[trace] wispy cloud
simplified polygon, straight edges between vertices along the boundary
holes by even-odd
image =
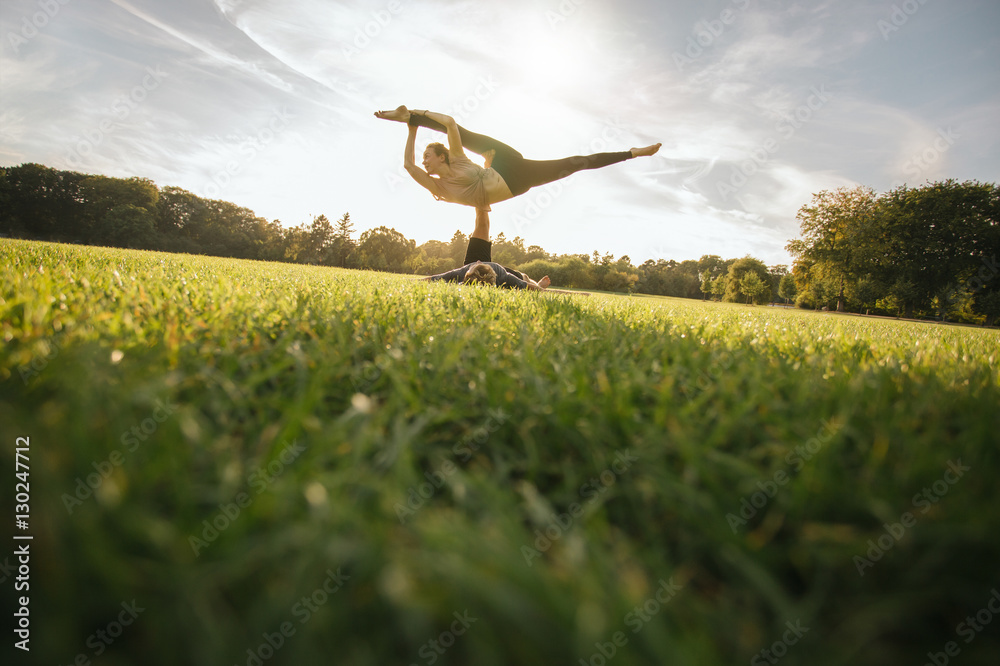
[[[284,92],[292,91],[292,86],[280,77],[262,68],[259,64],[247,61],[227,51],[217,48],[211,43],[185,33],[167,24],[144,11],[137,8],[125,0],[110,0],[116,5],[141,20],[199,51],[226,68],[236,68],[259,79],[266,84],[274,87]]]

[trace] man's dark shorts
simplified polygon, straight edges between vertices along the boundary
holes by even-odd
[[[474,237],[470,237],[464,262],[465,265],[478,261],[486,263],[492,262],[492,257],[491,253],[492,243],[483,239]],[[520,279],[524,279],[524,276],[520,272],[507,268],[508,271]]]
[[[478,238],[473,237],[469,239],[466,256],[463,264],[469,264],[477,261],[486,262],[491,262],[491,242]]]

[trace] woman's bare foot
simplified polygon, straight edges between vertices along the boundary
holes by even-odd
[[[655,144],[641,148],[632,148],[631,151],[633,157],[646,156],[651,156],[655,154],[660,148],[662,144],[660,142]]]
[[[551,282],[550,278],[547,275],[537,281],[538,286],[542,288],[542,289],[546,289],[550,286]]]
[[[405,105],[401,105],[394,110],[386,111],[378,111],[374,114],[377,118],[394,121],[406,123],[409,121],[410,114]]]

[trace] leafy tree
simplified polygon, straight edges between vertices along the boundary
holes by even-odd
[[[664,261],[662,258],[657,260],[648,260],[639,266],[639,278],[635,288],[637,292],[651,294],[666,295],[670,289],[670,285],[669,274],[671,270],[671,262]]]
[[[493,240],[492,247],[492,254],[494,261],[506,266],[512,267],[525,262],[527,253],[524,247],[524,241],[519,237],[515,237],[512,241],[508,241],[502,232]]]
[[[354,227],[351,221],[349,212],[345,212],[336,224],[332,241],[326,255],[326,264],[334,266],[347,267],[352,264],[352,256],[356,249],[357,244],[351,237],[354,232]]]
[[[707,271],[713,279],[717,276],[728,272],[728,265],[732,261],[726,262],[718,255],[703,255],[697,262],[697,271],[699,275],[703,275]]]
[[[206,226],[208,209],[203,200],[192,193],[177,187],[162,188],[156,208],[156,226],[161,235],[176,240],[182,238],[194,240],[198,238],[202,229]]]
[[[712,294],[712,289],[713,279],[711,270],[706,269],[699,274],[699,285],[700,291],[704,294],[706,299]]]
[[[0,183],[4,205],[0,210],[0,231],[12,235],[39,239],[77,242],[90,240],[89,224],[83,214],[83,202],[80,195],[79,186],[85,175],[72,172],[58,171],[33,162],[18,166],[5,168]]]
[[[329,264],[329,252],[334,242],[335,232],[333,226],[325,215],[320,215],[313,218],[312,222],[298,234],[298,250],[296,261],[309,264]]]
[[[796,218],[800,221],[801,239],[790,241],[785,247],[794,257],[822,265],[824,276],[837,282],[837,311],[843,311],[845,286],[855,274],[857,240],[865,227],[872,224],[875,217],[877,197],[873,189],[860,186],[852,189],[843,188],[833,191],[823,191],[814,195],[811,205],[802,206]]]
[[[908,289],[897,289],[893,296],[905,299],[901,304],[909,317],[915,310],[929,308],[933,299],[950,283],[964,282],[978,270],[984,259],[1000,251],[1000,189],[996,185],[948,180],[913,189],[902,186],[885,194],[882,199],[879,233],[866,242],[878,258],[872,271],[886,284],[905,283]]]
[[[548,259],[536,259],[517,266],[511,266],[523,272],[536,279],[548,274],[554,285],[561,287],[572,287],[584,289],[591,289],[598,288],[595,277],[592,271],[592,266],[578,255],[563,255]]]
[[[605,291],[621,293],[630,293],[638,278],[636,274],[630,273],[612,268],[602,275],[598,288]]]
[[[773,302],[780,300],[779,290],[781,279],[789,273],[787,265],[775,265],[768,267],[769,277],[769,284],[771,292],[770,299]]]
[[[449,242],[450,250],[450,256],[454,267],[461,266],[467,251],[468,239],[465,234],[460,231],[456,231]]]
[[[910,316],[912,312],[912,305],[917,293],[917,288],[913,283],[905,278],[900,278],[888,289],[886,295],[877,302],[877,307],[891,311],[897,316]]]
[[[875,307],[879,297],[887,291],[885,286],[877,279],[870,274],[866,274],[859,277],[847,285],[846,296],[848,302],[852,308],[856,307],[860,313],[861,310],[870,315],[871,310]]]
[[[985,324],[988,326],[995,326],[1000,320],[1000,290],[979,292],[975,296],[975,308],[985,316]]]
[[[558,283],[583,289],[590,289],[597,288],[597,278],[593,271],[594,267],[581,255],[564,255],[559,258],[559,264],[563,274],[565,275],[565,282]],[[534,276],[533,272],[528,274]]]
[[[761,278],[758,273],[751,271],[747,271],[740,280],[740,291],[747,296],[747,303],[756,302],[770,291],[770,285]]]
[[[779,297],[785,300],[786,304],[796,298],[797,290],[794,277],[792,274],[788,273],[781,277],[778,292]]]
[[[552,281],[553,285],[564,287],[579,287],[579,285],[574,283],[571,278],[564,265],[552,260],[546,259],[535,259],[516,267],[517,270],[522,271],[536,280],[542,276],[548,275]]]
[[[842,309],[847,301],[868,311],[872,304],[909,316],[936,310],[939,317],[979,308],[979,298],[969,304],[966,286],[1000,250],[1000,189],[994,184],[948,180],[916,188],[900,187],[878,196],[866,187],[815,194],[813,201],[798,212],[803,236],[785,246],[797,258],[793,271],[797,281],[799,303],[827,301],[832,282],[838,308]],[[824,282],[813,286],[814,279]]]
[[[728,280],[728,275],[720,275],[712,281],[711,295],[717,300],[722,300],[725,296]]]
[[[408,239],[395,229],[382,226],[361,233],[357,252],[363,268],[393,272],[406,272],[407,264],[416,254],[415,241]]]
[[[766,302],[763,295],[769,291],[769,274],[766,265],[760,260],[747,256],[732,263],[726,276],[724,302]],[[755,273],[760,283],[766,286],[766,290],[759,290],[754,286],[754,293],[748,293],[743,290],[744,284],[743,280],[745,275],[750,272]],[[747,285],[754,285],[757,283],[748,282]]]
[[[128,203],[116,206],[106,213],[98,223],[97,229],[106,244],[116,247],[147,249],[155,245],[156,238],[155,223],[155,217],[147,209]]]
[[[537,245],[532,245],[527,248],[524,260],[526,263],[537,259],[549,259],[549,254],[544,249]]]

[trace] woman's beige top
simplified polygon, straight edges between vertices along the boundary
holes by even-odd
[[[435,199],[472,206],[482,210],[491,211],[490,204],[506,200],[513,196],[503,178],[492,168],[485,169],[466,157],[457,158],[453,157],[449,160],[452,173],[449,177],[439,177],[435,179],[442,194]]]

